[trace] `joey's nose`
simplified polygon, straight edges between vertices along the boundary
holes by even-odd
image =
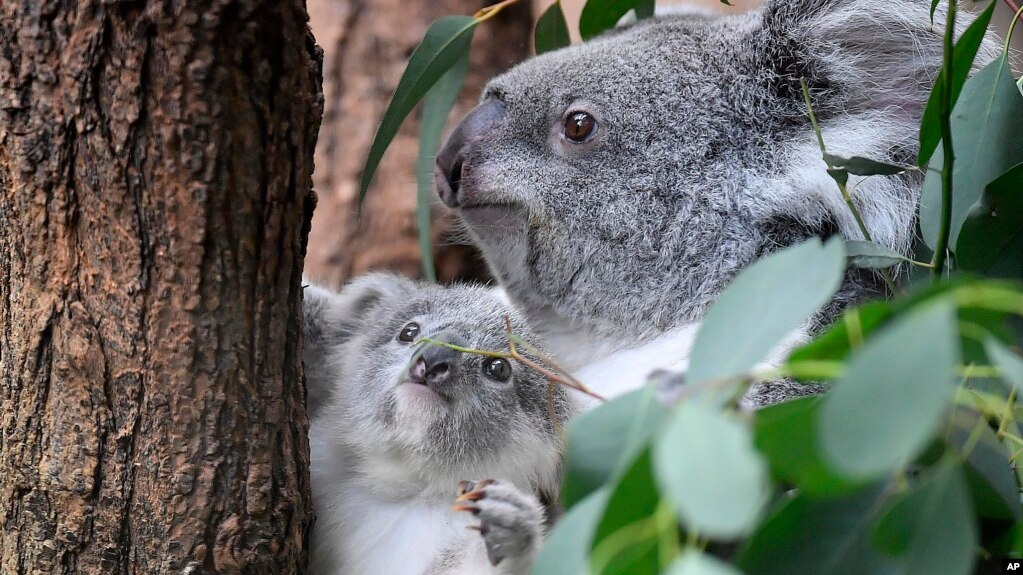
[[[431,386],[441,386],[456,375],[460,351],[441,345],[426,343],[419,357],[411,369],[411,375],[413,380],[419,383]],[[433,340],[465,348],[466,343],[456,335],[447,332],[443,332],[432,337]]]
[[[505,114],[504,104],[495,99],[489,99],[475,108],[463,119],[449,136],[446,142],[437,155],[435,171],[435,183],[439,196],[446,205],[453,208],[460,206],[465,195],[461,193],[461,183],[466,173],[465,161],[474,145],[503,121]]]

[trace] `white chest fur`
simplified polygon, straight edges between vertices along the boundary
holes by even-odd
[[[565,368],[571,370],[576,378],[593,391],[608,399],[641,387],[646,383],[651,372],[660,369],[683,371],[688,365],[688,358],[699,324],[691,324],[668,332],[651,341],[635,347],[619,349],[621,342],[600,342],[586,341],[584,337],[577,334],[552,337],[551,345],[554,350],[554,356],[560,360]],[[580,400],[584,408],[592,407],[594,400],[588,398]]]
[[[472,521],[472,516],[450,510],[453,498],[390,501],[377,495],[354,479],[343,454],[337,446],[326,441],[314,424],[310,434],[314,507],[317,511],[317,522],[313,530],[312,551],[309,571],[310,575],[328,575],[427,574],[444,559],[444,575],[491,573],[493,569],[487,559],[478,532],[466,528]]]

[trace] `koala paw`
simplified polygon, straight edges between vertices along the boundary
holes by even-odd
[[[479,526],[471,526],[482,534],[489,561],[496,566],[508,557],[510,563],[521,564],[526,570],[541,542],[545,515],[543,508],[535,496],[523,492],[511,484],[488,479],[479,482],[461,481],[458,486],[458,494],[453,510],[469,512],[480,520]],[[518,572],[518,568],[513,568],[511,572]]]

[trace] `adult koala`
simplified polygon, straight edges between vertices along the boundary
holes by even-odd
[[[829,152],[903,164],[913,163],[921,114],[942,61],[943,6],[938,8],[932,25],[926,0],[769,0],[759,11],[729,16],[694,14],[660,17],[614,30],[588,42],[533,58],[488,83],[479,106],[456,128],[438,156],[436,178],[441,200],[456,210],[514,303],[525,311],[533,329],[541,332],[557,357],[599,391],[612,394],[641,385],[652,367],[683,367],[697,325],[708,307],[739,271],[761,256],[814,236],[862,237],[822,159],[800,88],[800,78],[806,80]],[[900,252],[909,250],[921,177],[918,172],[889,177],[853,178],[854,200],[874,240]],[[829,322],[848,303],[883,293],[883,284],[871,274],[850,270],[838,295],[805,329],[808,334]],[[755,389],[747,399],[754,406],[803,392],[803,387],[779,383]],[[987,44],[977,61],[986,61],[995,51]]]

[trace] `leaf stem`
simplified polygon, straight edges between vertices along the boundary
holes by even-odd
[[[952,212],[952,180],[955,157],[954,156],[951,128],[953,90],[953,72],[954,40],[956,9],[956,0],[949,0],[948,11],[944,40],[944,65],[942,77],[942,92],[939,108],[939,121],[942,138],[943,160],[941,183],[941,216],[939,232],[932,261],[932,278],[936,281],[942,277],[945,270],[951,226]]]
[[[800,83],[804,99],[815,135],[824,160],[829,170],[834,170],[835,166],[829,161],[825,144],[811,101],[805,78],[800,78]],[[841,194],[865,240],[873,241],[871,236],[858,210],[855,206],[846,185],[836,179]],[[887,270],[881,269],[879,272],[892,295],[900,292],[893,279]]]
[[[1023,6],[1017,7],[1012,0],[1005,0],[1007,5],[1014,11],[1014,15],[1008,29],[1003,48],[1004,53],[1008,54],[1010,46],[1010,41],[1012,37],[1016,23],[1019,21],[1021,14],[1023,14]]]
[[[413,345],[425,344],[448,348],[459,352],[479,355],[487,357],[511,359],[543,375],[552,383],[564,385],[601,401],[607,401],[604,397],[592,391],[572,376],[569,372],[541,353],[518,336],[513,334],[509,316],[504,316],[505,325],[509,340],[509,352],[482,350],[460,346],[426,337],[418,338]],[[552,366],[552,370],[521,354],[516,347],[516,342],[524,344],[529,348],[530,352],[538,356],[540,360]]]
[[[477,11],[473,16],[478,22],[483,22],[495,16],[505,8],[520,1],[521,0],[505,0],[493,5],[485,7]]]

